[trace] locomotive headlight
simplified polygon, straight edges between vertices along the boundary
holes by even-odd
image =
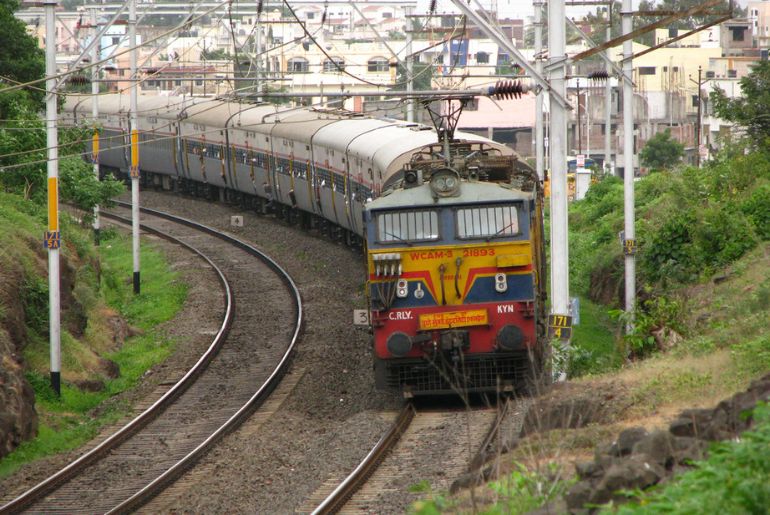
[[[399,298],[406,298],[408,295],[408,282],[404,279],[399,279],[397,283],[397,287],[396,296]]]
[[[388,337],[386,344],[388,351],[393,355],[397,357],[404,357],[412,348],[412,340],[409,336],[402,332],[395,332]]]
[[[460,183],[459,174],[454,170],[450,168],[443,168],[433,173],[430,182],[430,186],[434,196],[443,197],[455,196],[459,194]]]
[[[495,276],[495,290],[499,293],[503,293],[507,291],[507,278],[506,274],[502,273],[497,273]]]

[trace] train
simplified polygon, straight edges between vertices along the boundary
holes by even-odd
[[[271,211],[306,228],[315,227],[350,245],[361,245],[366,261],[367,322],[371,332],[375,384],[378,389],[400,391],[405,397],[462,393],[509,392],[528,387],[544,375],[548,358],[542,185],[531,167],[507,146],[439,124],[433,127],[394,119],[373,117],[337,108],[291,107],[240,100],[163,96],[141,97],[137,105],[140,177],[143,185],[238,202],[264,213]],[[130,165],[129,97],[113,93],[98,98],[98,120],[92,119],[92,96],[67,96],[61,116],[63,125],[99,128],[99,168],[127,176]]]

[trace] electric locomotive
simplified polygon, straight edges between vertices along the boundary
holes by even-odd
[[[532,379],[544,364],[545,301],[541,187],[534,171],[505,146],[478,136],[453,131],[467,97],[444,100],[460,103],[460,109],[432,110],[431,101],[424,104],[433,117],[434,128],[398,120],[370,118],[340,110],[280,107],[269,104],[169,97],[139,99],[140,167],[143,184],[235,200],[264,212],[269,206],[306,226],[324,227],[351,244],[364,238],[368,268],[367,290],[374,349],[376,383],[379,388],[398,388],[407,395],[514,389]],[[129,161],[127,96],[107,95],[99,99],[99,120],[90,120],[91,97],[68,97],[62,123],[100,126],[103,142],[99,156],[100,166],[126,173]],[[520,86],[507,84],[499,90],[513,91]]]
[[[446,142],[429,145],[414,154],[382,195],[365,206],[369,307],[375,357],[375,374],[377,387],[400,389],[405,396],[474,392],[513,391],[538,378],[545,362],[545,265],[542,226],[542,199],[540,183],[531,168],[487,143],[452,140],[445,134]]]

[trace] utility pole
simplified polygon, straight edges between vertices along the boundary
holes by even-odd
[[[630,317],[626,327],[626,332],[630,333],[633,329],[633,320],[636,299],[635,262],[636,243],[635,238],[634,181],[634,156],[633,139],[634,135],[633,110],[632,58],[633,54],[632,42],[630,38],[623,42],[623,103],[624,145],[623,149],[624,157],[624,237],[623,246],[625,257],[625,311]],[[623,0],[622,7],[622,31],[624,36],[632,33],[632,0]]]
[[[607,56],[606,69],[608,78],[605,85],[605,125],[604,158],[604,167],[605,173],[610,173],[612,170],[611,164],[612,160],[611,149],[612,133],[611,129],[612,123],[612,87],[610,79],[612,76],[612,66],[610,58],[610,48],[605,51]],[[612,38],[612,0],[607,5],[607,16],[606,39],[609,42]]]
[[[582,123],[581,114],[580,91],[580,84],[579,77],[576,81],[576,93],[577,127],[577,135],[578,143],[577,141],[578,150],[578,154],[582,154]]]
[[[543,121],[544,93],[542,88],[539,88],[536,95],[535,132],[535,144],[536,170],[540,181],[544,180],[544,126]],[[534,4],[534,32],[535,68],[538,73],[542,74],[543,29],[542,12],[543,4],[541,0],[537,0]]]
[[[139,210],[139,149],[137,105],[138,86],[137,75],[137,52],[136,29],[136,0],[129,0],[129,43],[131,48],[130,57],[130,79],[132,83],[130,93],[130,119],[131,153],[130,171],[132,190],[132,236],[133,270],[133,290],[135,294],[140,294],[140,244],[139,235],[140,231]]]
[[[551,173],[551,255],[552,299],[550,327],[554,328],[554,335],[568,341],[570,331],[562,332],[564,328],[571,328],[571,319],[569,315],[568,227],[567,194],[567,106],[555,101],[557,97],[566,98],[565,65],[566,61],[565,42],[565,0],[548,0],[548,36],[550,83],[553,94],[549,95],[550,99],[550,137],[549,141]],[[566,372],[562,371],[558,380],[566,380]]]
[[[413,93],[414,85],[413,79],[414,75],[414,57],[412,54],[413,39],[411,26],[408,25],[412,23],[412,10],[411,6],[405,6],[405,19],[407,20],[406,35],[406,80],[407,78],[406,90],[408,94]],[[407,108],[406,117],[408,122],[414,122],[414,100],[410,97],[407,102]]]
[[[260,94],[261,90],[260,82],[261,78],[261,54],[262,50],[261,43],[261,34],[260,13],[258,13],[255,20],[255,75],[254,88],[257,95],[257,101],[261,100]]]
[[[696,167],[700,168],[701,162],[700,149],[701,145],[702,119],[702,67],[698,66],[698,79],[697,84],[698,88],[697,103],[697,115],[695,136],[696,148]]]
[[[99,61],[99,51],[100,45],[98,41],[92,46],[91,74],[92,80],[92,119],[93,117],[92,157],[94,172],[97,182],[100,178],[99,169],[99,129],[98,125],[99,107],[99,66],[95,64]],[[100,245],[100,208],[98,204],[94,206],[93,220],[94,240],[96,245]],[[90,19],[93,30],[94,37],[98,38],[97,16],[96,7],[90,7]]]
[[[61,396],[60,302],[60,264],[59,251],[61,244],[58,210],[58,154],[56,74],[56,48],[55,15],[56,0],[45,0],[46,38],[45,42],[46,66],[46,120],[48,219],[48,230],[45,236],[45,244],[48,250],[49,280],[49,333],[50,355],[50,378],[51,386],[57,396]]]

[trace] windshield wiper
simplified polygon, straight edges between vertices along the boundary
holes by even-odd
[[[407,244],[407,246],[412,246],[412,242],[409,241],[395,234],[386,231],[383,233],[387,236],[390,236],[398,240]]]
[[[486,240],[488,242],[493,238],[494,238],[500,235],[505,231],[510,228],[515,224],[517,223],[517,220],[515,220],[510,223],[502,228],[494,234],[487,237]]]

